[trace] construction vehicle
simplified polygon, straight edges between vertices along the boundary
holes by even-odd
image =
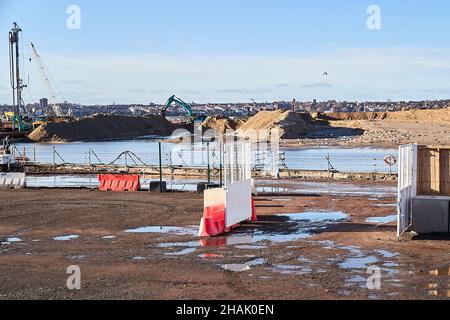
[[[30,49],[32,57],[29,61],[34,61],[39,72],[41,76],[42,83],[47,89],[53,102],[50,106],[51,106],[51,110],[49,113],[52,115],[60,118],[71,117],[73,116],[72,108],[68,110],[67,114],[63,112],[61,107],[56,103],[59,98],[61,102],[64,101],[61,91],[59,90],[49,72],[45,66],[40,55],[39,55],[35,46],[32,42],[29,42],[28,45]],[[57,97],[56,90],[59,93]]]
[[[15,21],[11,30],[9,33],[9,67],[10,81],[11,87],[13,91],[13,112],[8,115],[9,119],[8,121],[11,121],[11,131],[25,131],[30,128],[24,123],[22,118],[21,113],[24,108],[24,105],[22,97],[22,90],[28,86],[23,84],[20,73],[20,43],[19,45],[20,38],[20,34],[22,30]]]
[[[9,129],[11,130],[15,128],[22,132],[25,131],[29,131],[31,127],[28,121],[20,116],[22,115],[17,115],[13,112],[6,112],[4,113],[4,117],[5,121],[2,124],[2,129]]]
[[[175,104],[180,106],[187,111],[189,119],[188,118],[188,123],[200,122],[204,122],[206,120],[206,116],[202,115],[194,115],[193,111],[191,106],[179,98],[177,96],[173,95],[167,101],[161,113],[163,118],[166,118],[166,114],[167,110],[173,106]]]
[[[0,148],[0,166],[1,172],[8,172],[16,168],[17,164],[14,155],[11,154],[10,147],[10,142],[9,137],[6,137],[3,141],[3,147]]]

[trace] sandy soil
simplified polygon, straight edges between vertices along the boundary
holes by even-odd
[[[427,145],[447,145],[450,140],[450,123],[439,123],[399,120],[344,120],[342,121],[330,121],[329,126],[316,126],[311,136],[307,138],[298,140],[289,140],[285,141],[285,145],[289,147],[302,146],[312,146],[323,145],[353,147],[380,147],[395,148],[402,144],[417,143]]]
[[[199,222],[202,210],[202,197],[189,193],[166,194],[138,193],[104,193],[86,190],[28,190],[1,190],[2,206],[0,213],[0,299],[258,299],[444,299],[450,289],[450,242],[436,239],[396,241],[395,224],[376,225],[365,222],[368,217],[381,217],[394,214],[395,199],[324,196],[260,195],[256,200],[260,222],[241,227],[230,235],[201,242],[192,234]],[[307,228],[312,234],[306,238],[295,238],[304,228],[282,216],[273,216],[282,213],[296,213],[319,210],[344,212],[349,215],[346,221],[323,225],[309,224]],[[79,265],[82,273],[82,290],[70,292],[66,287],[66,268],[71,265]],[[178,234],[160,233],[137,234],[123,232],[128,229],[144,226],[172,226],[183,227]],[[367,290],[367,276],[365,263],[381,267],[381,290]],[[79,238],[69,241],[55,241],[53,237],[78,234]],[[236,272],[224,270],[241,268],[244,263],[244,271]],[[20,238],[20,242],[13,242],[12,236]]]

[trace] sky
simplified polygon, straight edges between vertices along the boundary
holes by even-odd
[[[30,61],[29,40],[34,43],[46,68],[55,81],[59,98],[75,103],[92,104],[128,103],[133,104],[164,103],[173,93],[189,102],[237,102],[290,100],[307,101],[337,100],[366,101],[444,99],[450,97],[450,22],[447,15],[450,10],[450,2],[446,0],[347,0],[343,1],[327,0],[169,0],[161,1],[126,0],[0,0],[0,104],[12,102],[8,70],[8,33],[15,21],[22,29],[22,73],[29,86],[24,92],[24,102],[35,102],[50,95],[44,84],[34,60]],[[373,23],[374,12],[367,9],[374,4],[380,10],[379,29],[368,28],[368,20]],[[79,28],[72,28],[76,17],[67,9],[73,5],[80,9]]]

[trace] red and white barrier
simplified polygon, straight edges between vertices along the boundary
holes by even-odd
[[[216,189],[206,190],[204,194],[204,215],[201,221],[199,233],[199,237],[211,237],[219,235],[229,231],[244,221],[256,221],[256,213],[252,191],[253,179],[249,179],[228,185],[227,189]]]
[[[139,191],[140,187],[140,179],[139,175],[122,175],[101,174],[99,177],[99,190],[101,191],[130,192],[135,192]]]

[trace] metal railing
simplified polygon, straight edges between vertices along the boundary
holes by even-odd
[[[42,146],[12,147],[12,153],[25,162],[58,166],[63,165],[80,165],[97,166],[101,165],[135,167],[158,167],[161,161],[164,167],[179,167],[221,169],[221,155],[219,150],[206,144],[188,148],[183,147],[173,148],[172,144],[164,144],[160,154],[158,149],[138,152],[126,150],[121,152],[111,152],[99,151],[89,147],[84,152],[68,150],[67,146],[63,148],[56,146]],[[382,157],[362,156],[344,156],[328,154],[317,156],[302,156],[288,150],[283,150],[273,154],[269,152],[263,153],[252,151],[252,169],[260,171],[273,167],[274,157],[280,169],[303,170],[315,170],[349,172],[382,173],[397,172],[397,165],[391,166],[387,165]]]

